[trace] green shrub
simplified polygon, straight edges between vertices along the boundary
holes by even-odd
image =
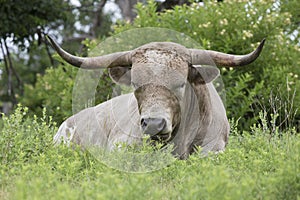
[[[53,147],[52,138],[57,129],[50,117],[45,116],[41,118],[28,116],[27,109],[19,106],[11,116],[3,118],[4,129],[0,132],[0,199],[145,199],[273,199],[297,199],[300,195],[299,159],[300,151],[300,134],[296,134],[294,129],[283,133],[278,129],[273,135],[263,112],[260,116],[261,126],[251,126],[251,132],[245,131],[240,135],[236,126],[236,121],[231,121],[232,133],[227,148],[224,153],[214,154],[204,157],[197,152],[185,160],[175,160],[163,169],[146,173],[127,173],[107,167],[100,162],[88,152],[74,146],[70,148],[64,145]],[[154,149],[147,147],[139,149],[151,153]]]
[[[43,108],[47,108],[47,114],[53,116],[53,120],[60,123],[75,112],[90,106],[89,104],[82,103],[78,109],[73,103],[74,100],[75,102],[74,91],[77,95],[76,90],[81,90],[85,89],[89,87],[89,83],[80,87],[74,85],[77,79],[77,69],[70,65],[64,66],[59,65],[57,68],[48,68],[43,76],[39,75],[37,77],[37,81],[35,86],[25,85],[25,93],[24,97],[22,97],[20,102],[25,105],[30,109],[30,113],[35,114],[41,117]],[[105,71],[99,81],[97,86],[95,100],[96,98],[96,103],[100,103],[106,100],[111,96],[113,84],[109,77],[107,72]],[[85,93],[81,93],[81,97],[83,97]]]
[[[52,122],[52,117],[48,118],[45,114],[45,109],[43,112],[43,117],[39,119],[35,116],[31,118],[26,117],[29,108],[18,106],[13,114],[9,117],[3,115],[3,127],[1,131],[0,143],[1,149],[1,156],[0,154],[1,163],[8,167],[12,164],[17,163],[25,163],[33,157],[42,153],[48,148],[46,147],[52,146],[51,142],[53,133],[56,130],[55,123]],[[48,134],[44,134],[48,132]]]
[[[43,108],[47,108],[48,115],[54,116],[54,121],[57,121],[59,123],[67,117],[72,115],[72,90],[77,71],[74,67],[68,66],[63,66],[61,65],[56,68],[49,68],[46,70],[44,75],[37,75],[37,80],[35,86],[29,85],[25,85],[24,92],[24,97],[22,97],[20,102],[28,107],[31,112],[41,117]]]
[[[259,112],[251,107],[257,99],[257,95],[262,91],[264,87],[264,83],[263,81],[259,83],[255,84],[254,88],[250,89],[248,88],[248,84],[253,81],[254,77],[247,72],[240,75],[234,83],[235,85],[229,87],[225,87],[226,93],[226,107],[228,116],[239,117],[239,127],[249,127],[257,121],[258,117],[255,112]],[[230,77],[234,77],[235,72],[231,70],[226,76]],[[241,117],[246,116],[248,120],[243,120]]]
[[[100,103],[110,98],[112,94],[112,88],[114,85],[109,76],[107,70],[102,70],[101,76],[96,78],[100,78],[96,82],[96,88],[89,87],[95,83],[94,75],[100,74],[89,70],[85,72],[82,70],[68,64],[56,54],[55,54],[54,58],[61,63],[56,67],[51,67],[45,70],[44,75],[38,74],[37,76],[37,80],[34,86],[30,85],[25,85],[24,90],[24,96],[20,98],[20,103],[29,108],[30,113],[41,117],[43,108],[47,108],[47,114],[53,116],[53,120],[58,123],[60,123],[72,114],[92,105]],[[84,43],[87,48],[92,49],[97,45],[96,41],[85,40]],[[87,92],[93,95],[92,100],[84,98]],[[86,79],[81,86],[79,85],[81,77]]]

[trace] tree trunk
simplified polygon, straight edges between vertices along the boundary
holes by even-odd
[[[5,68],[7,75],[7,95],[10,97],[12,94],[12,75],[10,67],[9,67],[6,55],[6,53],[3,46],[3,42],[1,41],[0,40],[1,45],[1,49],[3,56],[4,60]]]
[[[4,46],[6,51],[9,67],[11,75],[13,74],[11,73],[13,73],[17,80],[18,87],[20,90],[21,95],[23,95],[23,84],[21,79],[19,75],[15,69],[12,62],[10,55],[10,52],[8,47],[6,43],[6,41],[4,41]],[[13,96],[13,100],[15,100],[14,94]],[[12,86],[12,92],[13,90],[13,84]],[[17,103],[15,102],[17,101],[13,102],[13,103]]]
[[[101,0],[101,2],[99,3],[95,12],[95,15],[93,19],[93,27],[91,29],[92,31],[91,36],[94,38],[96,38],[97,35],[96,30],[97,32],[97,27],[100,27],[101,26],[102,18],[102,12],[105,5],[107,1],[108,0]]]
[[[134,7],[137,2],[144,2],[142,3],[146,2],[142,0],[115,0],[115,2],[119,7],[124,20],[127,21],[132,22],[135,17],[136,17],[136,13],[134,11]]]
[[[190,5],[190,1],[188,0],[166,0],[163,2],[158,4],[157,11],[160,12],[166,9],[172,9],[173,7],[177,5],[181,5],[185,4]]]

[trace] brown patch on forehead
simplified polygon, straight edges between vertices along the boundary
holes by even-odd
[[[148,66],[152,68],[163,68],[167,69],[174,70],[179,73],[186,77],[188,73],[188,63],[189,57],[188,50],[183,46],[173,43],[162,43],[157,42],[155,43],[151,43],[143,46],[135,50],[136,51],[132,54],[133,62],[133,68],[144,68]]]

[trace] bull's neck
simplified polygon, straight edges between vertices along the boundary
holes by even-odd
[[[203,118],[210,118],[211,116],[211,99],[208,87],[206,84],[191,84],[193,89],[194,94],[196,97],[197,98],[196,101],[198,105],[199,111],[201,115],[199,120],[203,120]]]
[[[211,103],[209,96],[210,96],[208,88],[205,84],[198,84],[196,85],[192,84],[186,88],[184,101],[182,101],[181,110],[181,123],[178,129],[178,131],[173,141],[174,141],[176,147],[175,152],[177,154],[182,158],[186,158],[189,154],[189,153],[193,151],[194,142],[196,141],[200,144],[203,140],[205,135],[199,135],[199,131],[204,128],[203,124],[209,123],[209,120],[211,120],[211,115],[210,111]]]

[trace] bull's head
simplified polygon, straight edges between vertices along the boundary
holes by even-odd
[[[219,75],[219,71],[217,68],[195,67],[193,65],[238,66],[246,65],[252,62],[259,56],[264,44],[264,39],[257,49],[251,53],[246,55],[230,55],[214,51],[193,49],[188,49],[176,43],[163,42],[151,43],[142,46],[131,51],[119,52],[97,57],[90,57],[86,58],[74,56],[66,52],[50,37],[48,37],[49,41],[63,59],[72,65],[86,69],[109,68],[110,75],[114,81],[122,84],[131,85],[134,87],[134,94],[137,100],[141,118],[140,124],[145,133],[150,135],[152,139],[167,141],[171,139],[174,135],[174,131],[180,123],[180,119],[181,105],[185,98],[185,94],[187,83],[192,85],[209,83]]]

